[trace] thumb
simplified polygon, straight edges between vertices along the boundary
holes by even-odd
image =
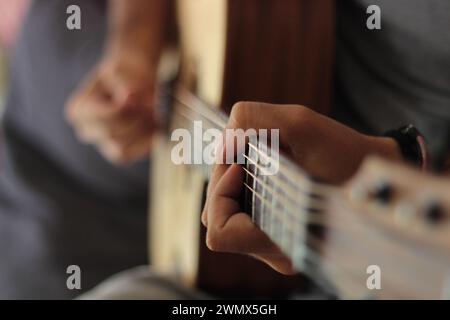
[[[279,130],[285,119],[282,119],[283,113],[279,114],[280,106],[257,102],[239,102],[233,106],[230,114],[229,121],[227,125],[222,139],[224,152],[218,155],[218,159],[232,164],[237,155],[241,155],[242,162],[242,156],[245,152],[247,143],[250,142],[256,143],[257,141],[251,139],[259,139],[262,130],[269,131],[275,129]],[[271,143],[267,139],[265,143]]]

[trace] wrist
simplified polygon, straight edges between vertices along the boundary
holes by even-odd
[[[158,67],[158,63],[159,59],[155,57],[152,53],[146,50],[142,50],[135,46],[124,44],[114,44],[114,47],[106,47],[101,61],[100,65],[109,68],[112,66],[122,66],[135,71],[144,72],[156,73]]]
[[[140,68],[144,68],[148,70],[156,70],[159,62],[159,54],[156,53],[150,50],[142,50],[138,47],[134,45],[130,45],[124,44],[119,45],[115,44],[115,45],[105,48],[102,61],[113,62],[128,61],[139,66]]]
[[[124,62],[134,68],[136,66],[152,72],[157,69],[164,44],[166,40],[166,30],[168,18],[170,17],[170,1],[164,0],[135,0],[131,1],[117,0],[110,0],[108,6],[108,28],[106,45],[104,53],[106,60],[111,61]]]
[[[152,36],[148,29],[143,27],[136,27],[129,30],[115,31],[110,31],[106,44],[104,52],[106,57],[114,59],[126,57],[129,59],[137,59],[140,63],[144,63],[148,66],[157,66],[162,49],[162,45],[157,41],[153,41]]]

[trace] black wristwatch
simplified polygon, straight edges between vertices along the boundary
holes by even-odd
[[[425,139],[418,129],[412,125],[408,125],[394,130],[390,130],[385,133],[384,136],[393,138],[398,144],[402,154],[405,160],[415,165],[420,167],[425,170],[428,168],[428,154]]]

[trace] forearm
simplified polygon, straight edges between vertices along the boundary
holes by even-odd
[[[170,1],[166,0],[110,0],[109,4],[108,19],[108,32],[106,50],[108,54],[119,54],[125,52],[128,54],[131,51],[143,54],[147,56],[150,62],[156,65],[157,63],[166,39],[166,29],[168,24]]]

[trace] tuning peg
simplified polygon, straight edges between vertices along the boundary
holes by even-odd
[[[425,211],[425,215],[426,219],[429,223],[434,224],[438,223],[444,219],[445,215],[445,210],[441,205],[441,204],[436,201],[432,201],[426,206]]]
[[[383,204],[387,204],[391,202],[392,199],[394,194],[394,190],[393,185],[386,181],[381,181],[376,185],[372,191],[372,195],[374,199],[376,199],[379,203]]]

